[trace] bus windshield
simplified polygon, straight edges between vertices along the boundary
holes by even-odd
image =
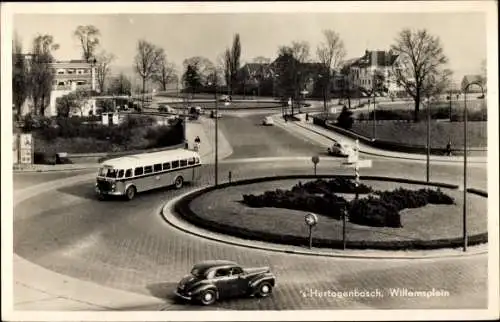
[[[118,171],[117,169],[109,168],[100,168],[99,171],[98,176],[110,178],[116,178],[117,176]]]

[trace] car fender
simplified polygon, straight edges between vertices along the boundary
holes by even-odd
[[[249,282],[249,285],[250,289],[255,290],[255,289],[260,283],[265,281],[270,282],[273,287],[275,284],[275,277],[270,275],[264,275],[256,277]]]
[[[215,291],[217,300],[219,298],[219,294],[218,290],[216,286],[212,284],[204,284],[206,285],[201,285],[197,287],[196,287],[192,290],[191,291],[193,297],[200,295],[200,293],[206,290],[211,289]]]

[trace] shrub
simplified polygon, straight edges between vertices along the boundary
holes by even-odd
[[[337,125],[342,128],[347,129],[351,129],[354,121],[354,119],[352,115],[353,113],[347,109],[348,108],[344,106],[342,109],[342,110],[337,119]]]
[[[260,195],[243,195],[243,203],[251,207],[268,207],[283,208],[315,212],[332,218],[339,219],[344,207],[348,209],[350,221],[357,224],[378,227],[388,227],[397,228],[402,226],[399,212],[406,208],[416,208],[424,206],[429,203],[436,204],[453,204],[454,200],[439,189],[435,190],[428,189],[412,190],[400,188],[390,191],[377,191],[373,193],[378,197],[371,196],[367,198],[357,199],[348,202],[343,198],[334,194],[336,192],[351,193],[355,192],[354,180],[343,178],[335,178],[328,181],[321,179],[303,184],[299,182],[289,190],[283,190],[267,191]],[[372,192],[372,188],[362,184],[358,189],[365,193]]]

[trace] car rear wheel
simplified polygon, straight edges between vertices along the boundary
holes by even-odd
[[[183,177],[181,176],[177,176],[174,182],[174,185],[177,190],[178,189],[182,188],[183,184]]]
[[[127,188],[126,192],[126,196],[127,200],[132,200],[135,196],[136,192],[136,188],[133,186],[131,186]]]
[[[258,296],[261,297],[265,297],[269,296],[272,292],[272,285],[268,282],[261,282],[263,283],[259,284],[258,292]]]
[[[205,291],[201,293],[200,298],[201,303],[204,305],[209,305],[213,304],[216,300],[216,294],[214,290],[205,290]]]

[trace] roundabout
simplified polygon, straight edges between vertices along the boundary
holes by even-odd
[[[288,245],[303,246],[308,244],[307,230],[302,221],[303,216],[312,210],[312,204],[308,210],[306,204],[299,206],[300,210],[284,206],[250,207],[243,202],[243,197],[249,194],[266,194],[276,191],[284,191],[299,182],[305,184],[314,182],[315,176],[262,177],[224,184],[218,187],[209,187],[187,195],[176,203],[174,208],[179,217],[199,227],[219,233],[241,238]],[[447,195],[452,196],[453,204],[447,205],[428,205],[422,208],[404,209],[401,212],[403,228],[373,227],[347,222],[347,247],[353,249],[381,249],[390,250],[423,249],[458,248],[463,244],[462,234],[462,207],[461,192],[451,185],[436,183],[428,184],[421,182],[395,178],[369,177],[361,181],[369,187],[392,190],[398,188],[416,189],[437,187]],[[469,193],[468,222],[469,246],[487,242],[487,199],[474,193]],[[340,214],[318,213],[320,222],[314,230],[315,234],[314,245],[320,248],[342,248],[342,222]],[[350,193],[341,196],[352,199],[354,194]],[[339,177],[331,176],[319,176],[323,179]],[[314,202],[313,198],[303,202]],[[327,212],[339,210],[331,208]]]
[[[222,241],[215,235],[204,235],[184,222],[167,222],[161,215],[166,203],[173,202],[184,195],[213,184],[214,166],[206,165],[202,171],[202,179],[195,186],[186,186],[179,190],[163,189],[137,195],[131,202],[116,200],[101,202],[96,199],[93,190],[95,174],[91,172],[73,176],[60,176],[44,183],[44,174],[19,174],[14,177],[15,181],[25,180],[14,193],[13,246],[15,256],[72,281],[93,285],[94,289],[83,298],[86,287],[80,287],[72,296],[80,301],[92,302],[98,292],[95,288],[101,287],[139,296],[144,300],[140,309],[115,294],[112,305],[99,305],[116,310],[176,310],[272,310],[386,308],[442,308],[483,308],[487,306],[488,264],[487,247],[473,246],[467,254],[452,250],[440,251],[433,256],[420,251],[411,252],[399,251],[388,257],[387,252],[352,250],[340,257],[342,250],[333,250],[326,256],[310,256],[302,246],[284,251],[269,249],[260,243],[233,239]],[[301,175],[314,172],[309,158],[321,148],[311,142],[301,141],[279,128],[255,131],[259,116],[252,118],[225,118],[220,122],[228,122],[226,129],[253,134],[251,138],[240,140],[234,132],[227,132],[226,136],[235,153],[219,163],[221,183],[229,181],[227,175],[231,171],[234,181],[263,176]],[[232,260],[246,266],[269,266],[276,275],[278,283],[271,296],[262,300],[242,299],[221,302],[208,309],[176,302],[172,294],[179,279],[197,262],[212,259]],[[362,175],[383,175],[389,173],[393,176],[420,179],[425,171],[425,165],[421,164],[374,158],[373,168],[363,170]],[[381,290],[383,297],[331,297],[303,296],[311,291],[350,290]],[[436,298],[411,298],[389,295],[390,289],[446,289],[451,296]],[[461,171],[457,167],[439,164],[432,167],[433,180],[453,183]],[[318,166],[318,175],[341,174],[352,174],[352,170],[339,167],[342,160],[322,158]],[[16,283],[25,284],[33,283],[49,295],[59,292],[41,281],[34,281],[36,275],[23,275],[22,270],[14,268]],[[486,189],[483,168],[471,169],[472,184],[479,189]],[[256,141],[262,145],[266,155],[258,154]],[[30,305],[26,301],[19,304],[19,309],[29,309]],[[280,133],[271,140],[267,139],[271,132]],[[40,184],[30,185],[31,177]]]

